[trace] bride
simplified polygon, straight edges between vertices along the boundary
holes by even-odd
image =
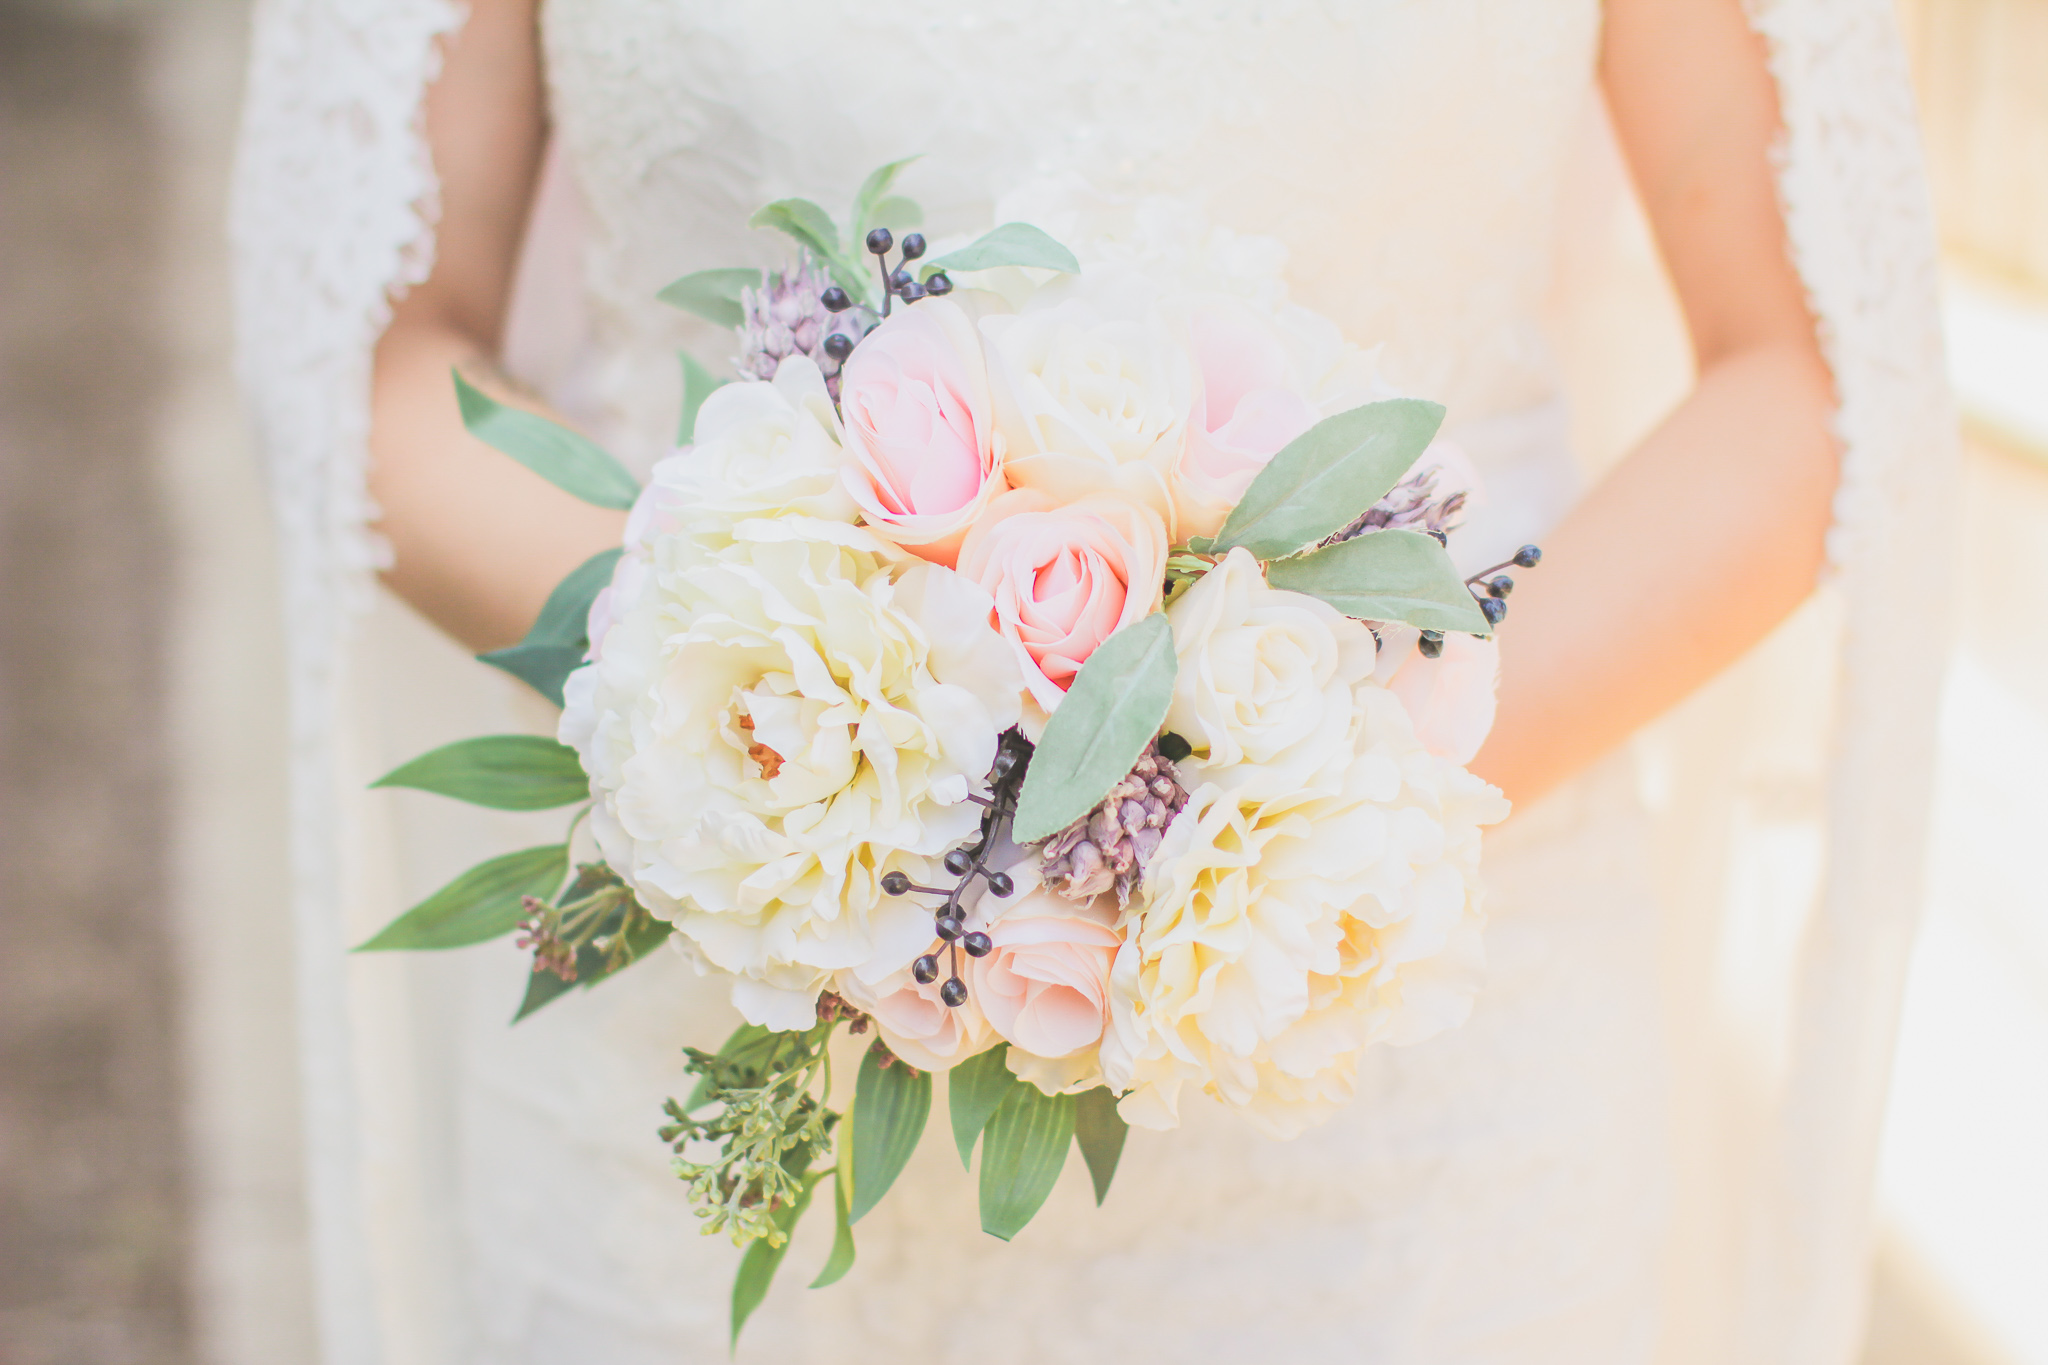
[[[463,433],[449,369],[543,397],[642,470],[663,451],[677,414],[676,348],[717,361],[723,338],[653,298],[669,279],[710,265],[782,265],[782,245],[741,227],[752,206],[788,194],[842,203],[873,164],[921,151],[905,181],[935,234],[975,228],[1004,190],[1050,175],[1117,195],[1176,194],[1231,229],[1284,241],[1293,294],[1372,346],[1402,390],[1439,400],[1490,491],[1461,552],[1544,543],[1505,629],[1498,724],[1474,764],[1520,811],[1489,840],[1489,980],[1468,1025],[1420,1046],[1370,1053],[1350,1108],[1289,1145],[1200,1111],[1176,1134],[1133,1133],[1109,1207],[1097,1213],[1076,1169],[1013,1246],[974,1232],[972,1187],[936,1126],[895,1195],[861,1223],[857,1269],[830,1290],[802,1287],[824,1250],[807,1227],[741,1349],[754,1359],[998,1361],[1742,1362],[1840,1365],[1858,1342],[1875,1131],[1919,863],[1949,436],[1912,115],[1883,0],[1360,0],[1356,3],[714,4],[704,0],[271,0],[260,11],[236,208],[244,371],[274,473],[293,633],[299,1023],[318,1312],[326,1362],[669,1362],[722,1356],[733,1247],[699,1234],[651,1129],[681,1081],[679,1046],[729,1029],[723,996],[665,957],[508,1029],[525,965],[507,944],[408,961],[344,951],[461,867],[546,827],[363,786],[421,748],[489,730],[552,730],[548,708],[465,655],[517,641],[563,573],[620,536],[619,516],[579,504]],[[1578,487],[1564,404],[1613,405],[1615,378],[1564,391],[1545,326],[1565,239],[1567,167],[1594,90],[1603,96],[1682,309],[1697,373],[1685,399],[1595,487]]]

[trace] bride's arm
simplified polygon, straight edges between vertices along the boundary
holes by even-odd
[[[1601,75],[1619,137],[1686,315],[1699,377],[1690,395],[1546,540],[1542,569],[1520,577],[1504,632],[1498,724],[1472,767],[1519,801],[1538,796],[1680,700],[1762,638],[1810,594],[1820,568],[1837,470],[1829,424],[1834,396],[1799,280],[1788,259],[1769,155],[1778,127],[1776,96],[1761,46],[1735,0],[1607,0]]]
[[[534,0],[472,0],[467,24],[447,46],[444,68],[427,101],[427,133],[442,187],[436,258],[430,278],[400,301],[374,358],[370,488],[395,557],[384,579],[396,592],[465,644],[480,650],[515,643],[532,623],[552,586],[588,555],[619,540],[623,515],[584,505],[468,435],[461,425],[450,376],[452,366],[507,401],[522,401],[493,375],[510,288],[546,135]]]

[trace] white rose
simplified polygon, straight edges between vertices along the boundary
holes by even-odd
[[[1100,1051],[1105,1079],[1126,1094],[1119,1109],[1130,1122],[1159,1129],[1176,1126],[1182,1089],[1191,1084],[1278,1136],[1292,1136],[1351,1097],[1359,1052],[1376,1042],[1411,1043],[1462,1021],[1479,982],[1480,954],[1479,827],[1506,817],[1506,802],[1486,783],[1422,750],[1396,700],[1369,682],[1360,687],[1356,724],[1341,747],[1350,757],[1290,790],[1258,783],[1216,781],[1230,772],[1192,761],[1186,771],[1198,785],[1147,870],[1145,888],[1111,975],[1111,1024]]]
[[[1186,739],[1199,759],[1231,781],[1262,782],[1281,790],[1306,779],[1341,752],[1353,720],[1355,687],[1373,673],[1376,649],[1370,630],[1317,599],[1267,586],[1257,560],[1238,548],[1184,592],[1167,610],[1179,665],[1165,727]]]
[[[827,975],[844,968],[890,971],[920,952],[932,932],[926,910],[879,890],[880,875],[895,867],[928,881],[932,859],[976,830],[981,809],[967,798],[981,791],[1000,730],[1018,720],[1022,679],[1012,648],[987,625],[992,603],[973,583],[904,556],[864,529],[836,521],[791,516],[732,523],[722,548],[679,534],[653,536],[642,548],[644,564],[616,581],[601,657],[570,678],[560,736],[580,751],[597,799],[591,824],[607,859],[653,912],[672,921],[709,963],[744,977],[734,1001],[755,1022],[797,1027]]]

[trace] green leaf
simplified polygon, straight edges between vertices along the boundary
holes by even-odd
[[[893,234],[899,237],[922,226],[923,214],[921,206],[915,201],[903,196],[890,196],[876,205],[869,220],[871,225],[889,228]]]
[[[1367,620],[1400,621],[1424,629],[1488,635],[1492,629],[1444,548],[1430,535],[1402,530],[1372,532],[1296,557],[1274,561],[1266,567],[1270,586],[1319,598],[1349,616]]]
[[[880,1064],[879,1043],[865,1054],[857,1079],[852,1136],[853,1188],[849,1218],[856,1222],[878,1204],[903,1169],[924,1130],[931,1105],[932,1077],[898,1060],[885,1067]]]
[[[1043,1204],[1057,1180],[1074,1133],[1075,1115],[1073,1095],[1048,1096],[1027,1082],[1014,1088],[1004,1099],[989,1122],[984,1138],[980,1180],[980,1214],[983,1231],[1007,1241],[1025,1226]]]
[[[803,199],[787,199],[774,202],[757,211],[749,221],[750,227],[778,229],[795,240],[826,266],[835,280],[860,300],[872,301],[875,295],[876,282],[862,264],[863,257],[849,255],[841,250],[837,228],[829,214],[814,202]]]
[[[720,326],[738,328],[745,321],[740,291],[745,288],[759,289],[764,281],[764,271],[748,268],[722,268],[693,272],[674,281],[656,294],[658,300],[691,312]]]
[[[856,1253],[849,1210],[850,1190],[846,1164],[842,1163],[834,1172],[836,1228],[833,1247],[825,1265],[809,1287],[822,1288],[834,1283],[845,1276],[855,1263]]]
[[[483,942],[512,931],[524,916],[523,897],[550,897],[567,873],[567,845],[552,845],[506,854],[475,866],[393,921],[355,951],[443,949]]]
[[[1414,399],[1391,399],[1362,406],[1324,419],[1279,451],[1256,476],[1207,549],[1220,554],[1240,545],[1261,560],[1279,559],[1327,537],[1359,516],[1395,485],[1433,438],[1444,416],[1442,405]]]
[[[1091,653],[1049,721],[1031,759],[1014,822],[1014,839],[1021,844],[1045,839],[1087,813],[1115,783],[1126,776],[1163,721],[1170,705],[1177,664],[1170,627],[1163,613],[1152,613],[1116,632]]]
[[[884,219],[881,210],[890,189],[901,170],[921,158],[914,156],[883,164],[868,175],[855,196],[849,221],[846,254],[860,260],[865,250],[864,241],[867,231],[877,225],[895,226]]]
[[[1012,222],[998,226],[967,246],[920,265],[921,279],[941,270],[965,272],[1007,266],[1028,266],[1078,274],[1081,265],[1071,251],[1037,227],[1022,222]]]
[[[715,1055],[740,1062],[754,1056],[764,1058],[774,1049],[778,1035],[765,1027],[751,1024],[742,1024],[729,1037]],[[711,1078],[702,1075],[683,1107],[687,1113],[703,1106],[708,1100]]]
[[[693,444],[696,420],[704,401],[718,388],[729,382],[714,375],[691,355],[686,352],[678,352],[683,374],[683,400],[676,441],[678,447]]]
[[[569,493],[596,506],[623,510],[631,507],[639,491],[638,483],[614,457],[584,436],[536,414],[502,404],[477,389],[455,371],[454,376],[462,419],[472,435],[506,454]]]
[[[590,798],[590,786],[575,750],[545,737],[515,734],[475,738],[446,745],[408,763],[377,780],[372,787],[402,787],[431,792],[489,808],[505,810],[537,810],[558,807]]]
[[[1006,1062],[1008,1043],[999,1044],[956,1065],[948,1074],[950,1119],[964,1168],[971,1166],[973,1148],[1000,1102],[1013,1087],[1022,1084],[1010,1071]]]
[[[1105,1200],[1120,1159],[1129,1128],[1118,1112],[1116,1096],[1106,1087],[1099,1086],[1075,1097],[1074,1138],[1089,1169],[1098,1206]]]
[[[786,1238],[780,1246],[772,1246],[764,1239],[753,1242],[743,1256],[732,1292],[730,1349],[735,1350],[742,1327],[765,1297],[771,1283],[790,1246],[789,1236],[810,1203],[821,1175],[813,1174],[805,1178],[802,1190],[795,1202],[775,1211],[771,1218]]]
[[[568,676],[583,665],[588,647],[584,644],[523,644],[478,655],[477,659],[510,674],[531,687],[558,707],[565,705],[563,689]]]
[[[579,948],[577,958],[577,980],[567,983],[550,971],[529,972],[526,992],[512,1022],[517,1023],[562,996],[578,988],[587,989],[645,958],[669,936],[673,926],[662,920],[650,920],[627,935],[628,960],[614,968],[608,967],[607,954],[588,942]]]
[[[562,689],[567,676],[583,664],[587,648],[587,623],[591,605],[612,577],[623,550],[615,548],[595,554],[557,584],[521,645],[476,655],[479,660],[516,676],[558,706],[563,704]]]

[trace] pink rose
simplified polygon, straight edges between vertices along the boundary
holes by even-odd
[[[1499,667],[1497,642],[1462,634],[1446,634],[1439,658],[1425,658],[1413,645],[1416,632],[1404,627],[1382,628],[1385,651],[1393,657],[1384,683],[1402,702],[1413,722],[1418,738],[1432,754],[1460,765],[1469,763],[1489,733],[1494,720]]]
[[[917,984],[907,966],[869,987],[852,972],[841,973],[837,988],[845,998],[874,1018],[885,1042],[896,1055],[921,1070],[946,1070],[991,1045],[992,1037],[978,999],[973,996],[961,1007],[947,1007],[938,995],[944,976],[928,985]],[[947,946],[937,940],[921,951],[936,954],[944,965]]]
[[[1184,445],[1173,466],[1171,481],[1179,536],[1214,535],[1257,473],[1279,450],[1314,424],[1318,413],[1291,384],[1293,364],[1279,335],[1246,319],[1205,311],[1192,318],[1190,340],[1201,384]]]
[[[1116,492],[1095,493],[1063,505],[1052,495],[1036,489],[1015,489],[995,499],[970,530],[959,555],[958,571],[990,593],[995,627],[1027,657],[1026,683],[1041,706],[1051,711],[1093,650],[1116,630],[1152,611],[1160,596],[1167,549],[1166,529],[1156,511]]]
[[[1036,874],[1028,863],[1011,870],[1021,889],[1008,901],[982,900],[982,908],[1001,915],[985,928],[995,947],[971,966],[971,995],[995,1032],[1021,1050],[1042,1058],[1064,1058],[1091,1048],[1101,1039],[1108,1018],[1110,969],[1121,941],[1114,927],[1117,912],[1102,898],[1080,904],[1036,885]]]
[[[952,567],[970,522],[1006,486],[992,420],[986,365],[975,328],[956,303],[928,298],[898,313],[863,340],[844,366],[841,379],[841,411],[847,447],[853,458],[845,470],[846,483],[872,530],[922,558]]]

